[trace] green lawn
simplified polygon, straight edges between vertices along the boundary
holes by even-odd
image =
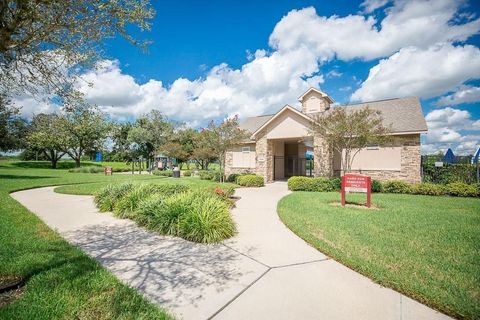
[[[295,233],[324,253],[381,284],[399,291],[434,308],[458,318],[479,319],[480,313],[480,199],[387,194],[373,194],[372,202],[379,205],[380,210],[369,210],[358,208],[344,208],[330,204],[341,199],[339,193],[294,192],[281,200],[278,206],[279,217]],[[361,195],[349,195],[348,199],[359,201]]]
[[[70,173],[65,170],[42,169],[40,165],[26,162],[18,163],[0,160],[0,279],[6,276],[19,275],[26,278],[26,285],[20,299],[13,303],[1,306],[5,296],[0,296],[0,319],[166,319],[171,318],[167,313],[144,299],[134,290],[121,283],[109,272],[92,259],[75,247],[70,245],[55,232],[50,229],[34,215],[9,196],[11,191],[50,185],[95,182],[96,187],[108,183],[133,179],[138,180],[161,181],[159,177],[143,175],[120,175],[106,176],[102,174]]]

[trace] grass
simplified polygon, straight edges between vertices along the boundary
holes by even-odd
[[[94,260],[75,247],[69,244],[55,232],[50,229],[37,217],[9,196],[10,192],[18,190],[51,185],[79,183],[90,183],[104,185],[113,181],[140,180],[158,181],[160,178],[143,175],[118,175],[108,176],[94,174],[70,173],[62,169],[45,169],[34,163],[18,163],[10,161],[0,161],[0,278],[13,275],[23,276],[26,280],[26,285],[18,300],[0,308],[0,319],[171,319],[166,312],[146,300],[134,290],[123,284]]]
[[[9,159],[5,160],[0,160],[0,167],[11,167],[31,169],[51,169],[51,163],[48,161],[20,161],[13,159]],[[131,165],[121,162],[103,162],[85,161],[81,161],[81,167],[92,167],[96,166],[101,167],[110,166],[114,169],[131,169]],[[70,169],[75,168],[75,162],[72,160],[60,160],[57,164],[57,169]]]
[[[339,201],[339,193],[323,193],[295,192],[281,200],[278,205],[279,216],[290,229],[319,250],[380,284],[394,289],[432,307],[457,318],[478,319],[480,314],[480,199],[391,194],[374,194],[372,202],[379,206],[379,210],[370,210],[332,206],[330,202]],[[349,195],[349,199],[358,202],[365,201],[360,195]]]

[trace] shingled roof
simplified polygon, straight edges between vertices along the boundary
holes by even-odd
[[[399,98],[384,100],[341,106],[339,106],[348,110],[358,110],[367,106],[372,109],[381,111],[384,121],[384,125],[391,126],[392,133],[425,132],[428,130],[418,97],[407,97],[405,98]],[[247,118],[240,124],[240,128],[252,133],[259,129],[264,124],[274,116],[275,114]]]

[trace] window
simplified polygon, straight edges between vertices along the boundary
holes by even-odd
[[[242,152],[245,153],[249,153],[250,151],[250,147],[242,147]]]

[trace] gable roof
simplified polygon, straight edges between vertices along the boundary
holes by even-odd
[[[304,118],[308,121],[312,121],[312,118],[292,107],[288,105],[285,105],[284,107],[275,114],[270,116],[266,121],[252,132],[252,138],[259,132],[275,119],[280,116],[283,112],[289,111],[293,112],[298,115]]]
[[[408,97],[406,98],[399,98],[361,103],[357,104],[338,106],[350,110],[356,110],[364,108],[367,106],[372,109],[381,111],[384,121],[384,125],[389,126],[391,125],[392,133],[396,134],[417,133],[425,132],[428,130],[418,97]],[[310,118],[291,106],[286,106],[274,114],[247,118],[240,124],[240,128],[249,132],[253,135],[260,129],[264,127],[287,107],[291,109],[305,117]]]
[[[323,97],[329,100],[330,103],[334,103],[333,99],[325,93],[313,87],[311,87],[301,95],[298,99],[298,101],[302,102],[305,96],[311,92],[313,92],[312,91],[317,93]]]

